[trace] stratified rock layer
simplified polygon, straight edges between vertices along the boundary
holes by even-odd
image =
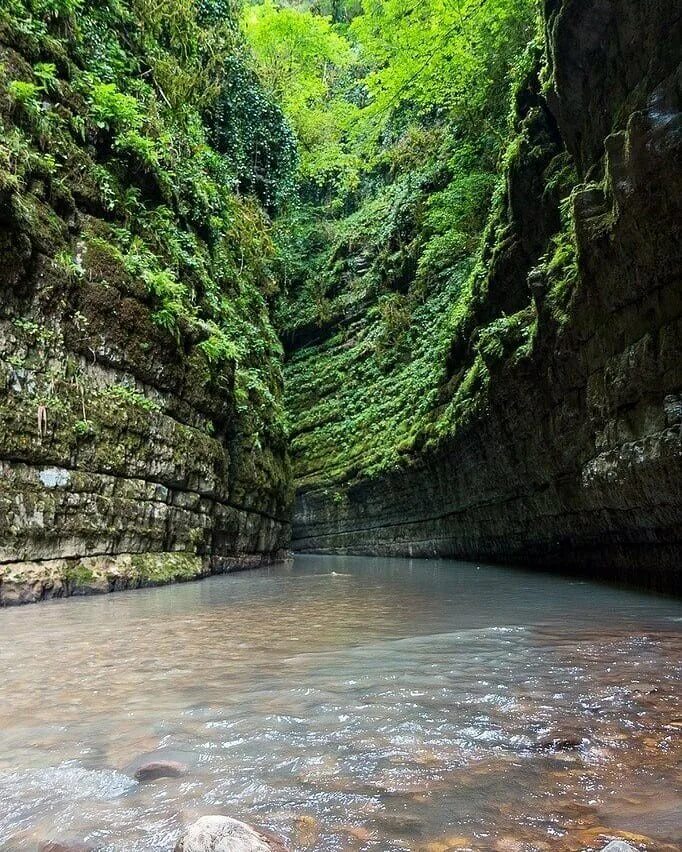
[[[228,251],[227,226],[200,229],[172,191],[163,196],[145,168],[127,164],[107,123],[93,124],[91,92],[83,93],[83,46],[63,21],[33,22],[43,41],[27,37],[22,24],[5,11],[0,17],[0,425],[0,605],[30,602],[49,597],[117,590],[174,581],[264,564],[280,557],[289,540],[291,493],[284,428],[274,428],[281,389],[281,354],[262,293],[272,282],[239,255],[240,241]],[[140,233],[126,232],[144,262],[131,267],[117,241],[124,226],[135,219],[101,193],[110,183],[135,200]],[[139,224],[156,215],[184,252],[176,280],[164,266],[171,263],[154,229]],[[229,313],[232,335],[247,337],[238,355],[211,352],[211,336]],[[216,196],[212,208],[237,229],[247,218],[243,207]],[[177,292],[169,318],[162,311],[162,296],[148,283],[155,275]],[[129,14],[123,7],[105,16],[111,27],[106,38],[129,40],[117,14]],[[99,35],[97,3],[81,12]],[[249,395],[255,383],[269,396],[267,405]],[[266,227],[249,207],[250,233]],[[41,69],[53,80],[44,88],[31,81]],[[225,270],[230,250],[237,253],[235,276]],[[228,307],[214,316],[203,304],[223,303]],[[193,269],[209,269],[204,279],[191,279]],[[128,70],[147,60],[130,56]],[[207,292],[207,279],[214,281],[216,292]],[[249,386],[239,387],[239,368]],[[118,106],[131,100],[118,92]]]
[[[472,308],[460,339],[454,342],[448,369],[454,394],[473,365],[480,364],[488,378],[438,448],[410,455],[399,470],[372,478],[307,482],[297,496],[293,537],[296,550],[491,559],[567,569],[667,590],[679,590],[682,571],[682,289],[680,282],[682,203],[682,135],[679,13],[673,4],[656,0],[634,4],[625,0],[547,0],[545,63],[517,94],[518,154],[509,161],[506,198],[491,221]],[[553,165],[563,161],[578,175],[562,214]],[[507,333],[511,316],[526,332],[516,340]]]
[[[92,354],[86,358],[70,340],[69,320],[42,301],[47,283],[40,272],[33,271],[0,309],[0,354],[4,383],[0,411],[0,604],[31,602],[46,597],[131,588],[259,565],[280,558],[289,536],[287,485],[283,456],[269,450],[252,454],[230,435],[226,400],[197,399],[199,384],[185,393],[182,386],[192,381],[190,364],[183,366],[172,346],[159,354],[157,378],[143,374],[126,344],[115,345],[111,338],[124,327],[125,319],[116,311],[103,318],[93,310],[86,340]],[[78,287],[83,299],[100,285],[94,279]],[[39,269],[49,262],[38,254],[33,260]],[[139,302],[138,310],[148,315],[149,309]],[[221,433],[211,426],[221,422]]]

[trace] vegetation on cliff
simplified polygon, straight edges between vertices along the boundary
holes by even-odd
[[[536,5],[530,0],[506,0],[412,3],[402,0],[280,5],[270,0],[242,5],[225,0],[173,0],[169,3],[68,0],[13,0],[1,13],[0,119],[4,130],[0,159],[3,217],[53,259],[54,288],[73,293],[84,279],[104,285],[94,298],[68,297],[81,352],[102,328],[110,285],[144,298],[154,328],[141,320],[136,341],[160,357],[153,340],[164,337],[192,370],[192,387],[203,387],[203,396],[231,400],[218,418],[211,403],[207,428],[239,435],[248,452],[286,446],[279,336],[288,350],[285,397],[297,479],[346,478],[390,468],[412,452],[447,435],[478,399],[487,379],[489,359],[508,332],[518,346],[530,335],[531,315],[514,308],[481,335],[479,350],[457,381],[452,382],[452,351],[469,344],[488,257],[476,263],[490,207],[499,211],[505,203],[500,167],[513,162],[524,144],[524,128],[511,125],[510,92],[527,93],[538,58]],[[85,410],[70,425],[76,440],[85,439],[98,428]],[[157,405],[132,387],[119,390],[121,404]],[[482,252],[490,254],[504,238],[491,224]],[[567,181],[559,166],[556,181]]]
[[[390,468],[411,452],[448,435],[476,400],[487,379],[489,360],[509,333],[517,345],[527,342],[532,316],[514,307],[480,335],[478,352],[453,384],[452,351],[469,344],[489,258],[476,259],[489,212],[506,204],[499,166],[512,163],[525,143],[525,129],[510,122],[510,92],[527,93],[538,61],[536,8],[531,0],[413,4],[405,0],[279,5],[272,0],[240,6],[223,0],[91,4],[88,0],[12,0],[0,17],[3,140],[0,149],[3,216],[53,258],[55,286],[73,292],[84,278],[105,285],[101,298],[71,299],[77,336],[86,341],[100,330],[109,284],[144,296],[156,334],[170,340],[208,396],[232,399],[224,414],[252,451],[285,445],[279,342],[270,315],[288,352],[286,392],[292,451],[298,478],[349,477]],[[76,438],[86,438],[96,427],[85,412],[71,425]],[[482,252],[492,254],[504,238],[491,224]],[[123,388],[120,402],[156,405],[134,389]],[[567,185],[566,170],[556,166],[556,181]],[[139,338],[149,338],[150,329],[140,324]],[[75,234],[72,213],[81,214]]]
[[[278,325],[288,353],[285,390],[291,429],[291,448],[298,482],[347,479],[394,467],[403,455],[450,434],[486,378],[485,364],[477,359],[456,387],[448,384],[448,358],[454,338],[463,336],[475,289],[471,275],[490,207],[503,204],[504,187],[498,174],[519,145],[519,128],[512,126],[511,91],[527,88],[529,72],[538,59],[536,7],[530,0],[508,0],[412,3],[407,0],[280,7],[269,1],[244,9],[243,24],[261,79],[280,103],[295,132],[301,152],[298,195],[281,210],[275,229],[282,294],[278,306]],[[488,336],[505,334],[505,321]]]
[[[0,10],[0,278],[4,288],[3,374],[6,399],[0,424],[4,456],[77,468],[83,466],[123,475],[132,467],[141,435],[146,455],[154,453],[159,433],[172,428],[172,455],[178,465],[190,445],[197,466],[219,464],[230,469],[231,499],[286,515],[289,482],[282,401],[281,346],[270,317],[277,285],[270,217],[291,185],[296,164],[296,143],[283,114],[255,76],[238,24],[239,10],[227,0],[170,0],[164,3],[75,0],[10,0]],[[94,369],[115,369],[113,382]]]

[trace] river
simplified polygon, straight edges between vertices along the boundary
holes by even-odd
[[[151,852],[172,850],[183,826],[202,814],[225,813],[268,828],[289,840],[295,850],[424,850],[470,849],[511,851],[600,849],[610,836],[629,837],[643,849],[682,849],[680,814],[682,604],[674,600],[556,576],[459,562],[305,556],[288,565],[182,585],[0,610],[0,850],[35,850],[39,841],[75,838],[107,851]],[[183,776],[138,784],[133,772],[147,759],[179,761],[187,767]],[[581,740],[577,747],[555,750],[538,747],[538,739],[555,737]]]

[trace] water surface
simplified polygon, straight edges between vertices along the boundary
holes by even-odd
[[[424,850],[472,849],[508,851],[601,849],[608,837],[624,837],[646,849],[681,849],[680,809],[682,605],[676,601],[553,576],[455,562],[302,556],[291,566],[214,578],[199,583],[49,603],[0,612],[0,850],[31,850],[46,839],[86,839],[105,851],[138,852],[171,851],[183,825],[206,813],[226,813],[275,830],[299,850]],[[179,760],[188,766],[187,775],[138,785],[131,774],[145,758]],[[575,751],[538,751],[536,739],[557,728],[584,739]]]

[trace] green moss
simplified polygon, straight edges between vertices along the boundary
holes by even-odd
[[[565,324],[569,316],[568,310],[570,300],[579,276],[578,258],[574,223],[571,205],[573,200],[569,198],[562,208],[563,227],[552,239],[551,248],[542,260],[537,274],[544,276],[547,290],[545,301],[552,317],[559,326]]]
[[[100,398],[107,403],[113,405],[119,405],[134,406],[148,413],[158,413],[161,409],[159,404],[144,394],[129,386],[124,384],[114,384],[103,388],[100,392]]]
[[[64,572],[64,579],[73,587],[87,587],[95,581],[96,576],[92,569],[80,563],[76,563],[67,567]]]
[[[143,583],[160,584],[172,582],[180,582],[195,579],[203,573],[203,566],[201,557],[188,553],[147,553],[134,555],[131,560],[132,566],[139,580]]]

